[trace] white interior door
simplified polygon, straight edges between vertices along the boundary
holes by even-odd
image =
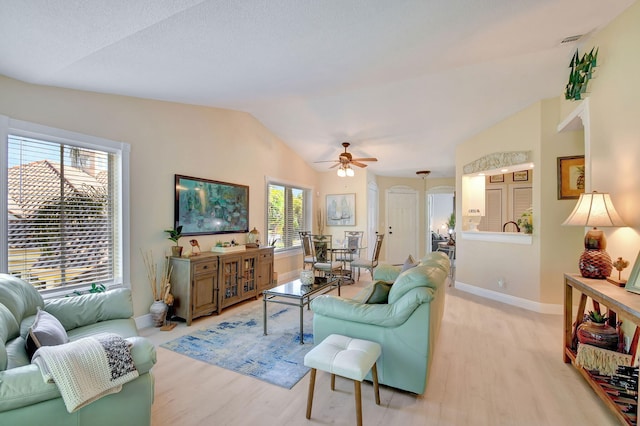
[[[410,188],[392,188],[386,192],[386,226],[383,247],[386,247],[385,254],[385,258],[386,262],[394,264],[400,264],[404,262],[408,255],[418,256],[418,212],[417,208],[418,200],[418,193],[414,190]]]

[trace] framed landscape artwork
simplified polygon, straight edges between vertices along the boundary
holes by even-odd
[[[500,175],[490,175],[489,178],[489,182],[492,183],[499,183],[504,182],[504,175],[502,174],[498,174]]]
[[[557,159],[557,181],[558,199],[577,199],[584,192],[585,182],[585,168],[584,155],[577,156],[559,157]]]
[[[326,222],[327,226],[355,226],[356,223],[355,218],[355,193],[350,194],[344,194],[326,195]]]
[[[182,234],[186,236],[231,233],[248,233],[249,197],[249,186],[179,175],[175,175],[175,200],[174,215],[175,227],[182,226]]]

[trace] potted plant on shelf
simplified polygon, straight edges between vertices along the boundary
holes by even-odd
[[[617,330],[613,327],[607,324],[608,317],[604,316],[599,312],[595,311],[589,311],[589,315],[585,315],[584,322],[578,326],[577,332],[578,340],[581,344],[587,344],[598,347],[615,351],[618,345],[618,340],[619,336]]]
[[[169,234],[168,240],[174,241],[176,245],[172,247],[172,256],[179,257],[182,255],[183,246],[179,246],[179,240],[182,235],[182,226],[178,226],[177,228],[173,229],[173,228],[163,231]]]

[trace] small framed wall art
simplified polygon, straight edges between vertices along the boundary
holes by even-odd
[[[326,196],[326,220],[327,226],[355,226],[356,223],[355,218],[355,193],[349,194],[330,194]]]
[[[558,199],[578,199],[580,195],[584,192],[585,184],[585,166],[584,155],[578,156],[557,157],[557,183]]]
[[[504,175],[502,174],[498,174],[500,175],[490,175],[489,178],[489,182],[492,183],[500,183],[504,182]]]
[[[517,171],[513,173],[513,181],[516,182],[524,182],[528,181],[529,177],[528,170],[523,170],[521,171]]]

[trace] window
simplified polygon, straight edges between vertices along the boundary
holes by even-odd
[[[46,293],[77,290],[94,284],[119,285],[128,280],[128,266],[125,262],[124,252],[128,249],[128,221],[122,195],[128,191],[128,145],[12,120],[6,120],[3,132],[3,149],[7,154],[5,167],[7,172],[2,178],[3,197],[6,204],[6,226],[1,228],[6,245],[3,249],[1,269],[32,284],[39,290]]]
[[[309,215],[310,209],[309,205],[310,197],[310,190],[301,188],[272,182],[268,183],[268,204],[267,208],[268,220],[268,242],[273,245],[274,240],[276,250],[283,250],[300,247],[301,243],[299,233],[301,231],[310,231],[310,227],[311,221]]]

